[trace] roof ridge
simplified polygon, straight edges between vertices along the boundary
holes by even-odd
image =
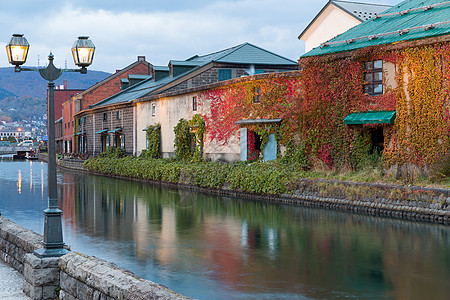
[[[200,58],[209,56],[217,54],[223,52],[228,51],[234,48],[236,48],[242,45],[243,44],[241,44],[231,47],[221,50],[207,54],[198,56],[198,54],[196,58]],[[193,57],[189,58],[192,59],[192,58]]]
[[[342,0],[330,0],[330,2],[342,2],[355,4],[370,5],[374,6],[378,6],[393,7],[392,5],[384,4],[371,3],[365,2],[350,1]]]
[[[290,62],[297,63],[296,61],[290,59],[278,54],[265,49],[255,45],[248,42],[246,42],[241,44],[240,44],[238,48],[224,56],[217,59],[218,60],[219,60],[233,53],[237,50],[244,47],[245,46],[250,46],[263,51],[270,54],[274,55],[285,60],[292,61]]]
[[[246,42],[241,44],[240,44],[234,47],[234,50],[233,47],[232,47],[226,50],[230,50],[233,49],[232,51],[228,52],[223,55],[219,57],[214,60],[215,61],[219,60],[235,52],[239,49],[248,44],[250,43]]]

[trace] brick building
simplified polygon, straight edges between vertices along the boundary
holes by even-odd
[[[73,116],[77,113],[88,108],[92,105],[110,96],[120,92],[124,86],[124,79],[128,80],[129,76],[134,80],[140,81],[142,77],[137,76],[147,76],[153,72],[153,66],[145,60],[145,56],[138,56],[137,61],[122,69],[117,71],[110,76],[71,98],[63,103],[63,118],[62,122],[63,134],[63,152],[70,153],[68,152],[86,153],[86,137],[83,130],[84,126],[84,120]]]
[[[84,90],[80,89],[68,89],[68,84],[67,80],[64,80],[63,85],[57,86],[55,86],[54,93],[55,115],[55,120],[57,120],[62,117],[62,111],[63,103],[70,99],[74,96],[82,92]]]

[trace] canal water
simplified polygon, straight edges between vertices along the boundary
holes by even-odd
[[[285,205],[274,205],[252,201],[207,195],[184,190],[164,188],[158,186],[79,173],[62,171],[58,175],[58,191],[63,217],[64,241],[74,250],[109,260],[149,280],[163,284],[182,294],[199,299],[443,299],[450,299],[450,228],[442,225],[434,225]],[[44,221],[42,210],[47,206],[47,165],[41,162],[13,161],[8,156],[0,159],[0,212],[4,217],[42,234]]]

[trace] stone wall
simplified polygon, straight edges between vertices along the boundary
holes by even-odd
[[[43,240],[42,236],[32,231],[18,225],[5,218],[0,216],[0,258],[15,269],[23,274],[24,268],[24,263],[25,255],[33,252],[37,249],[42,247],[40,242]]]
[[[343,211],[349,211],[354,213],[388,217],[407,220],[420,221],[450,225],[450,189],[442,189],[384,184],[361,183],[316,179],[300,179],[288,187],[289,191],[281,195],[269,195],[248,193],[229,189],[230,183],[225,183],[222,189],[211,189],[194,186],[195,178],[187,178],[180,175],[180,183],[167,185],[181,187],[192,190],[249,199],[274,203],[285,203],[310,207],[315,207]]]
[[[48,162],[48,154],[46,153],[39,153],[37,154],[38,160],[42,161],[47,162]]]
[[[57,299],[59,291],[59,299],[77,300],[86,299],[128,299],[132,300],[143,299],[190,299],[173,291],[162,285],[144,279],[135,275],[130,271],[119,267],[112,263],[97,258],[74,252],[70,252],[60,258],[50,257],[38,258],[33,252],[41,247],[42,236],[28,229],[22,227],[7,219],[0,216],[0,258],[24,275],[23,291],[32,299]]]
[[[291,187],[294,191],[290,194],[286,194],[271,200],[275,202],[290,203],[323,208],[355,212],[355,213],[381,216],[418,221],[423,221],[448,225],[450,224],[450,189],[443,189],[416,187],[397,185],[364,183],[344,182],[328,180],[312,179],[301,179]]]
[[[190,299],[174,292],[161,284],[157,284],[137,276],[125,269],[119,267],[112,263],[93,257],[74,252],[61,257],[59,264],[60,268],[61,288],[59,296],[60,300],[97,299],[128,299],[132,300],[141,299]]]
[[[86,171],[86,170],[83,165],[84,164],[84,160],[72,159],[60,159],[58,160],[57,161],[57,166],[64,168],[80,171]],[[38,159],[41,161],[48,162],[48,154],[40,153],[38,155]]]
[[[84,167],[83,166],[84,160],[70,159],[61,159],[57,161],[57,165],[64,168],[81,171],[85,171]]]

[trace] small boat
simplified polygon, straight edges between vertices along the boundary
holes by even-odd
[[[26,159],[31,160],[36,160],[39,158],[34,154],[36,153],[28,152],[27,152],[25,156]]]

